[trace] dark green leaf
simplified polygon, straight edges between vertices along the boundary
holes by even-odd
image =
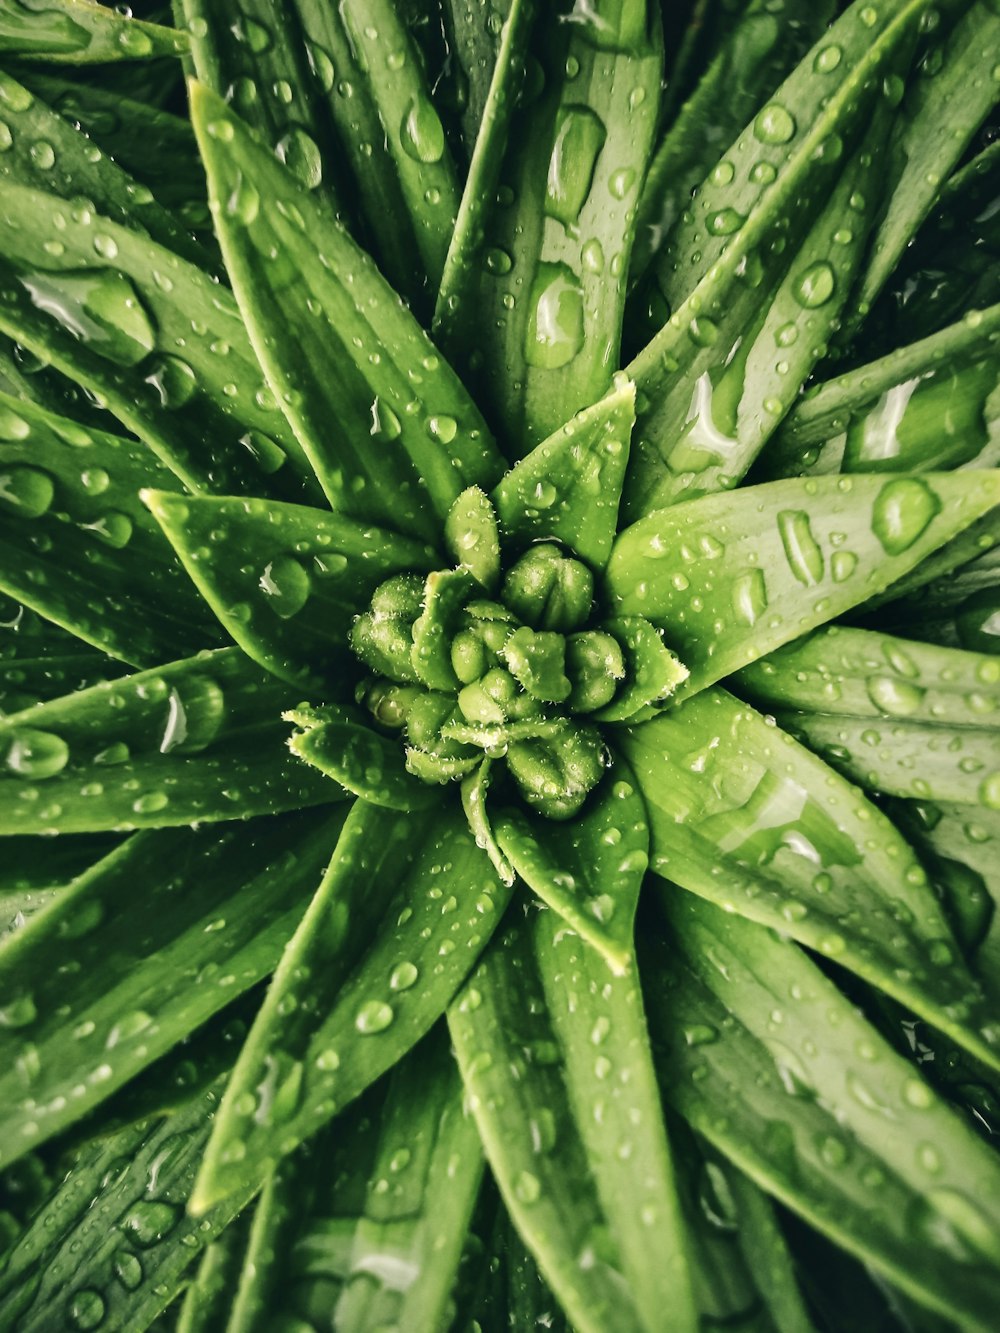
[[[720,690],[712,690],[637,728],[617,732],[617,742],[632,765],[645,801],[651,829],[651,866],[656,872],[732,911],[777,929],[865,978],[994,1067],[1000,1066],[1000,1034],[980,990],[965,967],[947,921],[915,855],[889,821],[854,788],[773,724]]]
[[[334,508],[363,521],[372,521],[433,540],[457,495],[470,484],[493,485],[501,466],[481,416],[456,377],[376,269],[341,227],[331,222],[304,187],[252,139],[245,127],[222,102],[196,84],[192,96],[194,122],[208,171],[213,210],[228,268],[260,360]],[[331,422],[339,423],[331,440]]]
[[[345,817],[342,812],[290,816],[223,831],[162,830],[138,835],[85,872],[0,948],[0,985],[5,999],[0,1014],[0,1164],[7,1164],[75,1121],[195,1029],[228,1001],[272,972],[322,874]]]
[[[810,478],[775,482],[729,494],[709,496],[651,514],[620,534],[607,569],[607,585],[617,611],[646,618],[658,625],[691,673],[674,697],[688,696],[886,589],[1000,502],[1000,470],[946,474]]]
[[[88,0],[5,0],[0,18],[0,55],[74,65],[130,60],[143,60],[184,54],[188,48],[187,33],[134,19],[109,6]]]
[[[331,684],[331,665],[345,649],[354,617],[364,608],[376,587],[393,573],[434,567],[435,551],[415,541],[320,510],[259,499],[190,497],[145,491],[143,497],[206,603],[248,656],[282,679],[320,689]]]
[[[4,834],[99,831],[172,826],[282,812],[344,799],[340,788],[295,758],[286,747],[288,728],[279,715],[298,701],[291,689],[263,673],[234,648],[204,654],[51,701],[0,720],[0,749],[5,757],[0,786],[0,829]]]
[[[244,1047],[218,1115],[192,1204],[198,1212],[266,1177],[278,1160],[316,1131],[404,1055],[441,1015],[492,931],[510,896],[467,831],[461,811],[441,812],[429,828],[426,816],[389,812],[358,802],[349,817],[329,870],[283,958],[258,1019]]]
[[[397,736],[387,736],[373,729],[371,719],[346,708],[327,708],[320,710],[299,710],[285,715],[303,729],[290,736],[289,744],[293,753],[372,805],[402,811],[417,811],[437,803],[440,795],[433,788],[417,780],[406,770],[404,749]]]
[[[216,1333],[224,1326],[231,1309],[247,1244],[250,1213],[249,1208],[227,1226],[204,1250],[194,1278],[184,1294],[176,1326],[176,1333]]]
[[[653,705],[662,704],[675,692],[688,676],[687,668],[664,645],[661,632],[641,617],[619,617],[604,622],[604,628],[613,635],[622,647],[626,666],[625,682],[612,702],[594,713],[598,720],[608,722],[639,721]]]

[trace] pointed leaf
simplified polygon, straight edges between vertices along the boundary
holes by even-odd
[[[649,861],[649,830],[642,801],[628,766],[616,755],[612,774],[599,786],[579,816],[565,824],[543,819],[520,809],[503,810],[495,818],[497,840],[513,866],[530,888],[605,958],[615,975],[624,975],[632,958],[634,917],[640,889]]]
[[[78,199],[84,192],[94,208],[117,223],[150,236],[157,243],[208,269],[212,263],[203,247],[195,242],[172,214],[111,157],[97,151],[89,137],[6,72],[0,76],[0,99],[6,124],[13,140],[9,150],[0,155],[0,180],[51,192],[66,200]]]
[[[0,715],[14,713],[56,697],[119,677],[127,672],[127,665],[96,652],[86,650],[86,645],[80,644],[82,652],[63,656],[17,657],[0,661]]]
[[[267,392],[233,297],[205,272],[129,228],[95,214],[89,206],[66,203],[56,195],[6,183],[0,208],[0,295],[0,329],[42,360],[92,392],[192,490],[264,493],[295,499],[316,497],[317,491],[308,465],[282,415]]]
[[[413,669],[421,681],[431,689],[449,692],[460,686],[451,661],[451,643],[455,632],[464,618],[465,605],[476,592],[476,580],[465,568],[432,572],[426,582],[422,613],[413,625],[411,658]]]
[[[286,747],[288,728],[279,715],[297,701],[291,689],[256,669],[237,649],[223,649],[94,687],[0,719],[0,752],[5,756],[0,785],[0,830],[3,834],[102,831],[175,826],[293,810],[344,799],[340,788],[295,758]]]
[[[612,702],[594,713],[595,719],[606,722],[637,721],[651,705],[664,703],[688,677],[688,670],[664,644],[661,632],[641,617],[621,617],[603,622],[603,627],[614,636],[622,648],[626,666],[626,678]]]
[[[45,0],[44,6],[21,0],[8,0],[0,17],[0,54],[26,60],[39,60],[78,65],[126,60],[142,60],[181,55],[189,49],[187,33],[139,20],[92,0]]]
[[[507,542],[520,546],[536,540],[555,538],[596,569],[603,569],[610,555],[618,520],[618,509],[629,452],[629,441],[634,418],[634,385],[623,377],[608,396],[581,412],[521,460],[504,477],[492,495]]]
[[[478,487],[471,487],[462,493],[453,504],[445,523],[445,545],[457,564],[465,567],[486,590],[494,589],[500,577],[500,554],[497,516],[488,498]]]
[[[372,805],[400,811],[417,811],[437,803],[440,797],[432,788],[414,778],[406,770],[404,749],[399,737],[385,735],[375,730],[370,719],[366,722],[361,714],[344,708],[326,708],[321,710],[297,710],[284,716],[304,729],[290,736],[289,745],[293,753]]]
[[[222,636],[191,586],[164,537],[136,496],[140,486],[175,487],[177,481],[142,445],[84,427],[0,393],[0,588],[96,647],[134,664],[147,665],[220,643]]]
[[[793,709],[863,718],[901,718],[957,727],[976,727],[990,722],[994,713],[1000,712],[1000,664],[992,656],[903,639],[875,631],[841,626],[833,626],[791,643],[739,672],[733,683],[750,698],[773,709]]]
[[[5,1165],[71,1124],[195,1029],[230,1000],[273,970],[335,845],[345,815],[339,812],[282,817],[222,831],[161,830],[137,835],[86,872],[0,948],[0,983],[5,999],[0,1037],[0,1162]],[[232,984],[219,986],[217,978],[226,974]]]
[[[501,466],[482,418],[458,380],[374,266],[340,226],[332,223],[306,189],[259,145],[225,104],[199,85],[192,86],[192,112],[208,174],[214,215],[228,269],[251,337],[271,385],[300,440],[333,507],[349,515],[434,541],[455,498],[470,484],[493,485]]]
[[[698,1131],[778,1199],[924,1304],[983,1333],[991,1327],[1000,1291],[997,1205],[1000,1170],[995,1155],[795,945],[687,895],[665,889],[662,896],[674,938],[669,949],[651,947],[646,956],[654,1032],[662,1045],[661,1067],[663,1092]]]
[[[761,480],[833,472],[884,472],[941,470],[977,462],[986,467],[997,455],[990,442],[991,426],[1000,410],[994,399],[1000,367],[995,345],[1000,334],[1000,305],[972,313],[956,324],[811,389],[788,416],[761,459],[756,474]]]
[[[764,718],[717,688],[637,728],[619,731],[615,738],[634,769],[648,811],[653,871],[730,910],[779,930],[856,973],[902,1003],[993,1067],[1000,1067],[1000,1033],[979,988],[963,964],[945,916],[915,855],[890,822],[853,787]]]
[[[230,1311],[247,1245],[250,1213],[248,1208],[231,1222],[204,1251],[196,1272],[182,1299],[176,1327],[178,1333],[212,1333],[224,1326]]]
[[[686,697],[887,588],[951,538],[1000,503],[1000,470],[916,476],[819,478],[781,481],[694,501],[649,515],[619,535],[607,571],[607,586],[619,613],[643,616],[659,626],[691,673],[674,698]]]
[[[497,874],[505,884],[512,885],[516,874],[510,862],[503,853],[493,832],[492,823],[486,804],[489,789],[492,760],[487,757],[461,783],[461,793],[462,803],[470,829],[477,843],[487,854]]]
[[[696,1329],[672,1167],[648,1049],[640,996],[633,973],[612,979],[601,956],[563,927],[555,914],[545,912],[506,930],[494,943],[447,1015],[456,1054],[489,1163],[515,1225],[573,1323],[583,1333],[610,1328],[624,1331],[660,1329],[665,1308],[677,1330]]]
[[[204,600],[247,655],[281,679],[321,689],[330,685],[330,661],[345,650],[354,617],[364,608],[376,587],[393,573],[433,567],[435,552],[412,540],[320,510],[266,500],[177,496],[148,490],[141,496],[159,523]]]
[[[0,1325],[32,1333],[51,1333],[54,1328],[77,1325],[100,1309],[108,1328],[148,1327],[186,1283],[188,1269],[198,1254],[248,1202],[253,1190],[247,1186],[199,1220],[186,1214],[184,1207],[221,1093],[217,1084],[188,1109],[150,1126],[130,1127],[84,1148],[71,1173],[63,1179],[9,1255],[0,1278]]]
[[[202,1213],[215,1201],[263,1181],[276,1162],[323,1125],[404,1055],[438,1018],[471,967],[508,901],[510,890],[498,884],[489,863],[467,831],[461,811],[441,811],[429,829],[425,816],[383,811],[359,801],[350,814],[328,872],[282,960],[262,1010],[241,1053],[216,1122],[191,1206]]]

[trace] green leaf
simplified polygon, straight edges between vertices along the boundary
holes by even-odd
[[[345,817],[338,812],[285,817],[205,834],[173,829],[138,834],[78,878],[0,948],[0,982],[5,998],[0,1029],[0,1164],[5,1165],[64,1129],[184,1038],[231,999],[272,971],[301,917],[303,905],[319,880]]]
[[[451,645],[455,632],[465,621],[465,606],[476,590],[476,580],[466,568],[432,572],[426,580],[422,613],[412,626],[412,641],[411,660],[413,669],[420,681],[430,689],[449,692],[460,686],[451,661]]]
[[[150,1127],[130,1127],[87,1147],[36,1216],[9,1256],[0,1278],[0,1326],[38,1333],[93,1320],[98,1312],[107,1329],[146,1328],[186,1283],[187,1271],[201,1247],[207,1245],[248,1202],[253,1190],[247,1185],[203,1218],[187,1216],[184,1205],[218,1104],[219,1088],[214,1087],[193,1106]]]
[[[785,8],[781,22],[767,9],[768,0],[753,0],[739,5],[728,32],[723,28],[724,18],[717,6],[706,26],[708,37],[719,35],[718,46],[694,89],[674,115],[665,119],[666,130],[654,153],[640,199],[630,280],[634,284],[663,245],[694,191],[715,163],[719,144],[735,138],[786,74],[826,27],[835,6],[827,1],[797,0]],[[667,82],[666,101],[675,97],[676,69]]]
[[[616,755],[612,773],[599,786],[580,814],[571,823],[556,823],[516,808],[499,812],[494,819],[497,841],[516,871],[539,897],[602,955],[615,975],[625,975],[633,955],[633,924],[639,892],[649,861],[649,829],[643,805],[628,766]]]
[[[496,195],[504,152],[524,73],[536,10],[535,0],[503,0],[504,18],[498,41],[492,30],[493,15],[463,4],[447,5],[453,28],[451,49],[462,67],[468,90],[462,113],[463,137],[470,150],[471,159],[437,293],[432,326],[433,335],[448,355],[458,360],[462,354],[460,340],[465,314],[463,299],[480,281],[476,266],[481,263],[490,206]]]
[[[835,625],[790,644],[739,672],[733,684],[757,703],[772,709],[792,709],[870,719],[898,718],[955,727],[983,727],[1000,708],[1000,663],[988,655],[935,646],[864,629]]]
[[[468,570],[482,587],[489,591],[494,590],[499,580],[501,570],[499,533],[496,514],[490,501],[478,487],[471,487],[460,495],[454,503],[446,519],[444,533],[446,547],[456,563]]]
[[[85,428],[0,392],[0,588],[99,649],[134,664],[150,664],[221,641],[219,632],[136,493],[143,486],[175,487],[176,481],[141,444]]]
[[[167,537],[204,600],[246,654],[274,674],[290,682],[321,689],[330,687],[330,664],[344,649],[355,616],[364,608],[376,587],[393,573],[434,567],[434,550],[415,541],[320,510],[261,499],[190,497],[145,490],[141,496]]]
[[[6,0],[0,18],[0,54],[21,59],[80,65],[183,55],[188,49],[187,33],[128,17],[116,10],[91,0]]]
[[[694,1127],[762,1187],[923,1304],[984,1333],[992,1326],[998,1297],[997,1188],[991,1183],[1000,1173],[995,1155],[794,945],[697,899],[665,889],[661,898],[671,926],[671,948],[651,946],[647,955],[653,1029],[662,1043],[660,1066],[664,1093]]]
[[[542,6],[532,45],[542,68],[527,81],[508,133],[498,195],[505,202],[493,207],[485,223],[484,264],[474,282],[452,290],[453,303],[448,318],[448,347],[481,385],[480,396],[502,428],[504,447],[511,459],[521,458],[583,407],[607,393],[617,365],[634,213],[652,142],[660,95],[662,44],[658,6],[627,0],[612,0],[600,10],[577,8],[570,24],[551,6]]]
[[[332,223],[309,193],[257,143],[224,104],[199,85],[192,86],[192,114],[208,172],[213,210],[227,266],[259,359],[335,510],[434,541],[455,498],[471,484],[493,485],[501,467],[483,420],[459,381],[372,264],[342,228]],[[330,420],[340,427],[331,440]]]
[[[7,183],[4,188],[0,224],[4,260],[0,266],[0,330],[96,396],[192,490],[264,493],[307,500],[316,494],[310,470],[282,416],[265,389],[234,300],[208,274],[131,229],[99,216],[86,203],[65,204],[58,196]]]
[[[689,676],[686,667],[664,645],[661,632],[641,617],[619,617],[604,622],[604,628],[614,636],[622,648],[626,666],[626,678],[612,702],[594,713],[596,720],[607,722],[639,721],[651,705],[662,704]]]
[[[373,729],[370,718],[366,721],[361,714],[344,708],[325,708],[321,710],[298,710],[284,715],[304,729],[293,733],[288,742],[293,753],[374,806],[401,811],[418,811],[438,802],[439,794],[413,777],[406,771],[404,750],[398,737],[385,735]]]
[[[81,651],[80,653],[36,658],[20,657],[0,662],[0,715],[18,712],[37,703],[119,677],[127,672],[125,664],[91,651]]]
[[[0,827],[4,834],[57,832],[65,833],[175,826],[282,812],[343,799],[338,788],[290,754],[280,713],[298,701],[288,687],[261,672],[236,649],[226,649],[173,663],[44,703],[0,720],[0,750],[5,758],[0,784]]]
[[[98,151],[88,137],[5,71],[0,74],[0,101],[11,142],[8,152],[0,153],[0,180],[46,191],[68,201],[85,193],[93,208],[118,223],[149,236],[159,244],[208,269],[212,264],[205,250],[142,184],[132,178],[114,159]]]
[[[914,854],[890,822],[854,788],[773,724],[720,690],[712,690],[649,722],[617,733],[616,740],[632,766],[645,802],[651,830],[651,869],[716,904],[781,931],[854,972],[899,1001],[993,1067],[1000,1065],[1000,1033],[988,1013],[980,990],[961,960],[947,921]]]
[[[214,247],[203,173],[192,128],[186,119],[108,86],[80,82],[68,77],[55,77],[28,66],[17,72],[25,84],[70,122],[79,126],[98,146],[136,180],[150,189],[157,203],[170,211],[206,245]]]
[[[600,955],[564,928],[554,913],[544,912],[509,929],[495,941],[447,1015],[456,1054],[488,1160],[511,1217],[574,1326],[581,1330],[659,1330],[666,1308],[676,1329],[696,1329],[672,1167],[648,1050],[640,996],[633,973],[613,979]]]
[[[503,853],[494,834],[491,820],[486,804],[490,783],[492,760],[487,757],[461,781],[461,797],[468,824],[477,844],[485,851],[498,875],[505,884],[513,885],[515,876],[514,868]]]
[[[1000,410],[1000,395],[996,393],[1000,368],[996,347],[1000,334],[1000,305],[970,313],[959,323],[809,390],[784,422],[761,459],[756,474],[761,479],[835,472],[918,472],[997,462],[998,452],[991,439]]]
[[[945,19],[943,35],[933,40],[902,102],[889,146],[890,192],[887,209],[873,240],[871,259],[853,302],[859,316],[865,315],[920,225],[939,197],[941,181],[948,178],[962,157],[976,130],[997,104],[995,53],[1000,46],[1000,14],[986,2],[956,8],[957,17],[952,25]],[[892,95],[903,96],[903,86],[899,84]]]
[[[619,502],[629,453],[629,442],[634,419],[635,385],[622,377],[611,393],[589,408],[584,409],[509,470],[492,494],[506,541],[516,546],[555,538],[596,569],[602,569],[608,561],[617,527]]]
[[[643,616],[664,629],[666,640],[691,671],[674,698],[691,694],[879,593],[1000,502],[1000,470],[918,476],[824,477],[781,481],[697,500],[649,515],[623,532],[617,540],[606,573],[607,587],[618,613]]]
[[[204,1251],[194,1277],[183,1296],[177,1320],[176,1333],[215,1333],[224,1326],[232,1308],[232,1295],[235,1291],[247,1245],[250,1214],[249,1208],[235,1218]]]
[[[263,1180],[279,1159],[312,1134],[399,1060],[438,1018],[471,967],[508,901],[510,890],[498,883],[488,862],[467,831],[461,812],[441,812],[429,828],[425,816],[383,811],[359,801],[350,814],[328,872],[284,956],[260,1014],[243,1049],[216,1120],[191,1206],[200,1214],[218,1200]]]
[[[832,334],[862,258],[865,238],[875,216],[884,175],[879,159],[893,112],[888,100],[877,92],[881,81],[905,66],[925,0],[892,0],[875,9],[856,0],[797,66],[704,182],[656,271],[661,330],[627,368],[639,388],[640,402],[626,507],[634,519],[691,493],[703,494],[735,484],[777,426]],[[771,242],[780,228],[782,244]]]

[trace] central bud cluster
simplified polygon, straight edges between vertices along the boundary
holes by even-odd
[[[361,686],[363,700],[381,726],[404,732],[409,771],[428,783],[466,778],[486,759],[502,760],[525,801],[540,813],[555,819],[572,817],[599,781],[607,763],[606,749],[592,715],[612,702],[627,672],[622,643],[604,628],[588,628],[594,604],[594,579],[587,566],[551,543],[533,545],[500,577],[489,581],[500,585],[494,598],[468,564],[425,576],[402,573],[381,584],[352,629],[352,649],[378,678]]]

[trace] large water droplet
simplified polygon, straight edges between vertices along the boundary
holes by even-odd
[[[269,604],[279,617],[287,619],[297,614],[305,606],[311,591],[311,576],[293,556],[281,555],[276,557],[264,568],[259,581],[259,586],[269,599]]]
[[[753,130],[755,136],[759,141],[770,144],[785,144],[795,135],[796,126],[794,118],[784,107],[777,103],[770,103],[759,112],[754,122]]]
[[[430,102],[424,97],[417,96],[411,100],[404,114],[400,130],[400,138],[404,150],[413,160],[426,164],[437,163],[442,157],[445,145],[444,131],[439,116]]]
[[[900,478],[888,482],[880,491],[874,503],[872,518],[872,531],[888,555],[898,555],[908,550],[926,529],[940,509],[940,503],[936,495],[924,481],[914,478]]]
[[[72,336],[85,343],[95,352],[117,364],[130,367],[139,363],[154,349],[156,338],[153,323],[131,281],[121,273],[106,269],[77,272],[37,273],[21,277],[21,282],[36,307],[53,318]]]
[[[794,293],[797,301],[804,307],[810,309],[821,307],[832,297],[836,283],[832,267],[826,261],[818,261],[807,268],[798,279]]]
[[[385,1030],[392,1024],[395,1015],[391,1006],[383,1001],[372,1000],[364,1003],[359,1010],[355,1019],[355,1025],[358,1031],[364,1035],[376,1034]]]
[[[0,510],[22,518],[37,518],[48,512],[54,497],[54,483],[49,474],[32,466],[14,466],[0,473]]]
[[[294,127],[277,142],[275,153],[308,189],[313,189],[321,184],[323,171],[321,153],[315,141],[305,130],[299,127]]]
[[[141,1200],[134,1205],[125,1216],[121,1224],[122,1229],[140,1246],[148,1247],[157,1243],[170,1233],[176,1224],[180,1211],[178,1207],[167,1202],[151,1200]]]
[[[19,776],[34,781],[50,778],[62,771],[69,759],[69,748],[66,742],[55,733],[23,727],[15,730],[8,738],[8,748],[5,761],[8,768]]]
[[[778,528],[787,561],[796,579],[806,586],[813,586],[822,580],[824,572],[824,559],[822,551],[812,533],[808,514],[804,511],[784,510],[777,515]]]
[[[568,227],[574,226],[590,191],[597,160],[606,139],[606,129],[602,120],[592,109],[584,106],[568,106],[561,111],[549,164],[546,191],[545,212]]]
[[[581,349],[584,339],[584,313],[582,288],[579,280],[566,263],[539,263],[532,289],[524,359],[531,365],[546,369],[556,369],[569,363]]]

